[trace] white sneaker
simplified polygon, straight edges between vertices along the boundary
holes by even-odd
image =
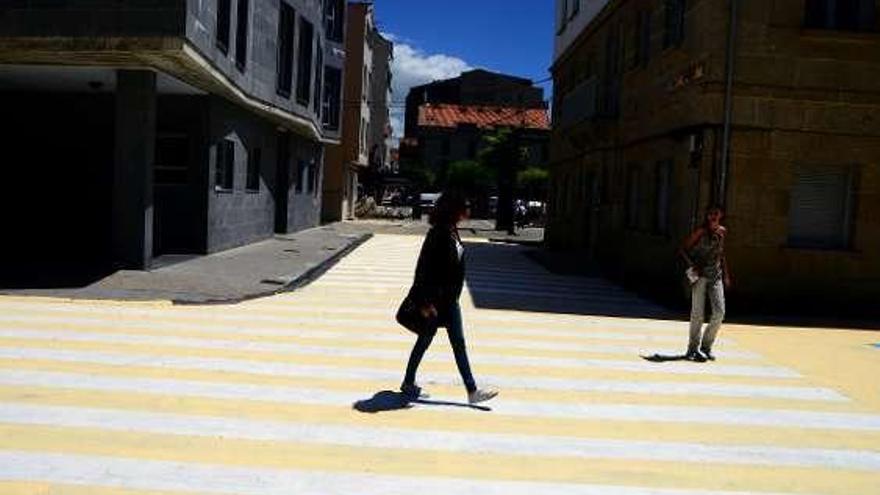
[[[470,404],[475,404],[483,402],[490,400],[498,395],[498,391],[494,390],[480,389],[468,393],[468,400]]]

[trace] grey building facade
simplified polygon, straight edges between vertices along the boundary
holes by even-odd
[[[344,0],[183,0],[160,2],[93,0],[49,3],[19,0],[0,6],[0,101],[5,113],[6,172],[17,183],[38,185],[37,190],[21,188],[0,200],[0,225],[17,235],[3,249],[32,265],[48,259],[75,264],[84,262],[139,269],[148,268],[156,255],[215,252],[319,224],[324,146],[338,141],[343,60]]]
[[[370,151],[370,167],[376,171],[383,172],[390,171],[392,130],[390,116],[392,77],[391,65],[393,58],[393,43],[389,40],[385,39],[378,30],[373,30],[370,34],[373,58],[370,88],[370,113],[371,117],[368,144]]]

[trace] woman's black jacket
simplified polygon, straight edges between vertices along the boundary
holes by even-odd
[[[417,264],[413,286],[409,293],[418,306],[433,304],[438,311],[438,326],[449,326],[451,307],[457,302],[463,287],[465,270],[463,257],[459,258],[456,242],[459,238],[455,227],[435,226],[430,229],[423,243]]]

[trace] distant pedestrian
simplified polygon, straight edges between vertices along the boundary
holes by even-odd
[[[528,210],[525,203],[521,200],[517,200],[515,204],[514,211],[514,221],[516,228],[521,230],[526,227],[527,223]]]
[[[474,404],[489,400],[497,395],[497,391],[478,389],[471,371],[467,353],[459,298],[463,288],[465,272],[464,248],[458,233],[457,224],[469,216],[469,208],[464,196],[456,192],[446,192],[438,199],[429,219],[431,227],[423,243],[417,264],[414,282],[408,297],[412,300],[423,318],[431,323],[427,331],[420,332],[410,356],[401,390],[410,400],[427,396],[416,383],[416,373],[423,356],[431,343],[438,327],[446,327],[449,340],[454,353],[456,363],[467,391],[469,403]]]
[[[713,206],[706,211],[704,223],[684,240],[679,253],[688,264],[687,276],[691,283],[692,301],[689,341],[686,358],[696,361],[715,360],[712,348],[725,315],[725,287],[730,287],[731,283],[730,271],[724,253],[724,245],[728,231],[721,223],[724,213],[720,206]],[[708,294],[711,308],[711,316],[705,331],[701,333],[704,319],[705,301]]]

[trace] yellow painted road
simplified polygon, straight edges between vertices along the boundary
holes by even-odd
[[[295,292],[233,305],[199,306],[0,297],[0,494],[423,494],[733,495],[745,494],[880,494],[880,347],[880,334],[865,331],[725,325],[721,334],[715,363],[651,362],[640,356],[680,354],[687,337],[687,323],[668,318],[664,311],[602,280],[551,275],[529,260],[521,247],[474,242],[468,245],[469,281],[462,302],[471,361],[479,384],[499,388],[501,395],[484,409],[468,407],[447,341],[439,334],[421,367],[419,381],[432,397],[407,406],[396,395],[413,337],[393,322],[393,311],[409,285],[421,238],[379,235],[353,252],[313,284]]]

